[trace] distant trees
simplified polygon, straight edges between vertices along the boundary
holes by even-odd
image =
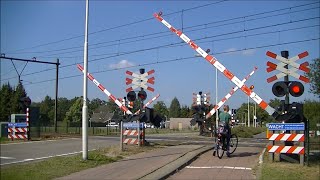
[[[175,96],[171,103],[169,110],[169,117],[172,118],[179,118],[181,114],[181,109],[179,101]]]
[[[306,74],[309,78],[310,79],[310,83],[311,89],[310,87],[310,92],[316,95],[319,95],[320,97],[320,58],[318,58],[313,60],[313,63],[310,64],[310,72]]]
[[[16,88],[13,87],[8,83],[3,85],[2,86],[0,90],[0,121],[8,121],[9,119],[10,114],[26,113],[25,112],[25,110],[20,101],[20,99],[27,96],[27,95],[23,86],[22,83],[19,83]]]
[[[163,119],[166,119],[168,117],[169,113],[169,112],[165,103],[163,102],[165,101],[157,101],[155,105],[154,103],[153,109],[154,107],[154,111]]]

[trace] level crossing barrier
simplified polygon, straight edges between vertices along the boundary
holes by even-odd
[[[300,156],[300,164],[302,165],[304,164],[305,144],[305,135],[304,133],[305,127],[304,123],[270,123],[266,126],[268,126],[267,137],[271,144],[270,143],[267,147],[269,153],[269,157],[273,162],[274,160],[274,154],[296,154]],[[276,144],[277,141],[284,142],[285,146],[278,143]],[[298,145],[294,145],[294,143],[298,143]],[[299,132],[301,133],[296,133]]]

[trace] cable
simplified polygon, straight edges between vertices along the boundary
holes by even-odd
[[[268,11],[262,13],[258,13],[249,15],[226,19],[224,20],[215,21],[207,23],[195,25],[183,28],[186,29],[198,28],[197,30],[200,30],[207,29],[209,24],[225,23],[221,25],[216,25],[213,27],[219,27],[232,24],[239,23],[247,22],[256,20],[261,19],[267,18],[284,15],[288,14],[288,12],[281,12],[284,10],[291,9],[289,8],[282,8],[284,9]],[[90,44],[90,49],[97,49],[95,48],[91,48],[92,46],[96,46],[102,44],[107,44],[116,42],[120,45],[145,40],[154,39],[156,38],[170,36],[170,35],[157,36],[149,38],[145,37],[152,36],[159,34],[167,33],[167,31],[162,31],[160,32],[147,34],[119,39],[115,40],[102,42],[93,44]],[[74,47],[64,48],[60,49],[52,50],[37,52],[21,52],[24,53],[36,53],[40,54],[43,53],[59,51],[63,51],[71,49],[80,49],[78,50],[65,52],[56,54],[51,54],[46,56],[52,56],[56,55],[65,54],[82,51],[83,46],[76,46]],[[314,7],[305,9],[297,10],[293,12],[289,12],[289,14],[294,13],[302,12],[319,8],[319,5],[318,7]],[[262,17],[247,19],[244,20],[244,18],[257,16],[260,15],[269,14],[273,12],[280,12],[277,14],[264,16]],[[117,44],[111,44],[109,45],[105,46],[101,46],[98,48],[104,47],[108,47],[116,45]],[[236,20],[241,18],[241,21],[233,22],[226,23],[226,22]],[[203,28],[199,28],[199,25],[200,26],[206,26]],[[190,32],[197,31],[195,30],[191,31],[184,31],[186,32]],[[299,7],[303,7],[301,6],[296,6],[293,8]],[[143,38],[144,39],[137,40],[139,38]],[[40,57],[44,57],[42,56],[37,56]],[[208,27],[212,27],[214,26],[210,26]],[[14,54],[16,53],[12,53],[10,54]],[[126,40],[132,40],[128,41]],[[310,3],[313,4],[315,3]],[[125,41],[127,42],[122,42]]]
[[[154,47],[143,49],[127,52],[123,52],[118,54],[100,58],[92,59],[94,60],[89,60],[89,62],[97,61],[120,56],[125,55],[151,50],[169,47],[174,47],[174,45],[180,46],[184,44],[183,42],[178,42],[180,43],[172,43],[164,45]],[[236,31],[232,32],[216,35],[202,38],[194,39],[194,41],[198,41],[199,43],[203,42],[198,40],[202,40],[207,39],[215,37],[224,36],[238,33],[242,33],[244,31]],[[274,31],[270,32],[258,33],[251,35],[245,35],[248,36],[255,36],[259,35],[286,31],[300,29],[305,27],[299,27],[297,28],[293,28],[280,31]],[[248,29],[245,31],[250,31],[260,29],[277,26],[278,25],[285,25],[284,23],[280,23],[278,24],[273,24],[273,25],[257,27],[257,28]],[[49,68],[51,69],[47,69],[40,71],[34,72],[27,74],[23,75],[25,76],[32,75],[38,73],[44,72],[49,70],[53,70],[56,68]],[[299,22],[306,20],[315,19],[320,17],[313,17],[311,18],[303,19],[301,20],[288,22],[287,24]],[[231,38],[225,38],[219,39],[219,41],[233,39],[238,38],[240,37],[233,37]],[[61,68],[68,67],[76,64],[78,63],[73,63],[71,64],[66,65],[59,67]],[[16,77],[10,77],[12,78],[2,79],[4,80],[8,80]],[[312,26],[307,26],[310,27],[315,27],[318,25],[314,25]],[[101,54],[101,56],[107,55],[105,54]],[[245,36],[240,36],[243,37]]]
[[[144,19],[129,23],[120,25],[113,27],[104,29],[90,33],[88,34],[91,35],[107,31],[123,27],[126,27],[132,25],[141,23],[147,21],[155,19],[152,17],[153,18],[148,18]],[[23,51],[23,50],[36,48],[53,44],[55,44],[71,40],[79,38],[85,36],[83,35],[79,35],[72,37],[56,41],[42,44],[31,47],[19,49],[13,51]],[[222,1],[210,3],[204,5],[196,6],[192,8],[189,8],[183,11],[187,11],[204,7],[220,3],[228,0],[222,0]],[[167,16],[178,13],[181,11],[177,11],[175,12],[174,12],[167,14]]]
[[[115,71],[129,68],[145,66],[153,65],[158,64],[176,62],[174,61],[179,61],[191,59],[196,58],[193,56],[191,57],[186,57],[173,59],[169,60],[159,61],[148,63],[140,64],[133,66],[122,68],[111,69],[102,71],[91,72],[91,74],[96,74],[104,72]],[[248,50],[260,49],[263,48],[276,46],[283,45],[300,43],[310,41],[319,40],[320,38],[314,38],[310,39],[302,40],[291,42],[279,43],[277,44],[267,45],[249,48],[240,49],[240,50],[227,51],[215,53],[213,54],[216,55],[230,53],[243,51]],[[56,80],[54,79],[49,79],[41,81],[40,81],[28,84],[25,85],[30,85],[42,83]],[[81,74],[77,75],[67,76],[64,77],[58,79],[60,80],[67,79],[80,76],[84,76]],[[213,55],[212,53],[211,55]]]

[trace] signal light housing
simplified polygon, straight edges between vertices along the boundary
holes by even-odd
[[[136,93],[133,91],[131,91],[127,93],[127,99],[131,102],[135,101],[136,99]]]
[[[289,87],[289,91],[292,96],[297,97],[301,96],[304,92],[304,87],[302,83],[297,81],[294,81],[290,83]]]
[[[304,92],[304,87],[302,83],[297,81],[290,81],[287,83],[283,81],[279,81],[274,84],[272,88],[272,91],[275,96],[280,97],[284,96],[285,94],[289,92],[292,96],[297,97],[301,96]]]
[[[143,101],[147,98],[147,93],[143,90],[142,90],[138,92],[138,96],[142,102]]]
[[[280,81],[278,82],[277,82],[273,85],[272,90],[273,94],[278,97],[282,97],[288,92],[288,88],[286,83],[284,81]]]

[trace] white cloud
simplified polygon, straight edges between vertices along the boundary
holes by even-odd
[[[134,63],[132,63],[127,60],[122,60],[116,64],[111,64],[108,66],[112,69],[126,68],[129,67],[134,66]]]
[[[254,55],[254,54],[256,50],[252,49],[246,50],[239,50],[235,48],[230,48],[225,51],[227,53],[225,54],[232,55],[240,55],[249,56]]]
[[[254,54],[256,50],[254,49],[250,49],[248,50],[242,51],[242,54],[246,56],[250,56]]]
[[[236,54],[237,53],[237,49],[235,48],[230,48],[226,50],[227,54],[231,54],[229,55],[233,54]]]

